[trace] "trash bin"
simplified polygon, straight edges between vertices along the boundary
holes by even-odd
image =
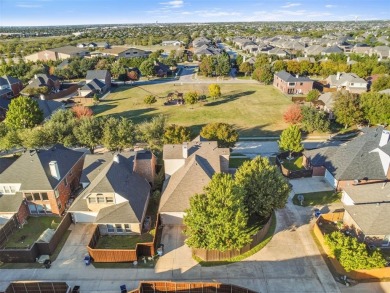
[[[86,266],[90,265],[91,263],[91,257],[88,255],[84,257],[84,259]]]
[[[127,290],[126,285],[121,285],[120,287],[121,293],[127,293]]]
[[[45,260],[43,264],[44,264],[45,268],[48,269],[51,267],[51,260],[47,259],[48,260]]]
[[[158,245],[157,252],[158,256],[162,256],[164,252],[164,244],[159,243],[161,244]]]
[[[80,293],[80,286],[74,286],[72,292],[73,293]]]

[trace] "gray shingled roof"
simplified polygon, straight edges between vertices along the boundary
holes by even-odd
[[[150,186],[146,179],[133,172],[133,162],[134,156],[118,154],[119,163],[114,161],[111,153],[111,160],[107,160],[110,155],[106,154],[104,159],[99,158],[99,155],[89,155],[84,166],[82,180],[92,178],[91,183],[76,200],[69,210],[72,211],[89,211],[88,207],[86,203],[86,197],[92,193],[115,193],[127,200],[127,204],[130,208],[126,208],[128,219],[132,219],[132,223],[141,222],[142,216],[150,191]],[[97,219],[103,219],[108,223],[115,223],[114,219],[110,222],[107,217],[111,211],[119,207],[111,207],[109,208],[100,210]],[[92,156],[97,156],[94,161]],[[113,206],[118,206],[114,204]]]
[[[314,166],[323,166],[338,180],[349,180],[362,179],[366,178],[371,179],[383,180],[387,179],[378,153],[376,152],[371,152],[375,149],[379,148],[379,144],[383,127],[376,128],[367,128],[363,130],[363,133],[351,141],[338,147],[330,147],[325,149],[306,151],[303,153],[310,158]],[[389,143],[385,146],[380,148],[385,152],[389,151]]]
[[[333,93],[331,92],[326,92],[328,93],[324,93],[319,96],[318,100],[323,102],[325,106],[329,109],[333,109],[334,103],[335,102],[333,98]]]
[[[27,150],[21,157],[2,173],[0,175],[0,183],[21,183],[21,190],[53,190],[74,165],[84,156],[83,152],[76,151],[66,148],[59,144],[57,144],[49,149]],[[60,179],[58,180],[51,175],[49,165],[50,161],[57,161],[60,175]]]
[[[40,109],[42,110],[44,118],[45,119],[49,118],[53,113],[59,109],[64,107],[64,104],[60,102],[51,100],[47,100],[35,99],[38,103]]]
[[[343,85],[346,83],[362,83],[366,85],[363,87],[366,87],[367,83],[367,81],[361,78],[357,75],[354,73],[340,73],[339,79],[337,79],[337,74],[335,75],[330,75],[329,77],[330,81],[330,85],[334,86],[338,86]]]
[[[390,202],[390,182],[386,183],[363,184],[353,185],[349,185],[343,188],[343,189],[348,195],[356,204],[373,203]]]
[[[342,49],[337,46],[331,46],[333,47],[328,47],[323,50],[323,52],[329,54],[334,53],[338,54],[336,53],[342,53],[343,51]]]
[[[360,228],[362,232],[366,235],[390,235],[390,203],[385,203],[383,204],[368,204],[360,205],[344,206],[345,209]]]
[[[91,81],[95,79],[100,80],[100,81],[105,80],[107,73],[108,75],[108,70],[88,70],[87,72],[86,79],[87,81]]]
[[[8,75],[2,75],[4,76],[0,77],[0,85],[4,85],[8,84],[11,85],[16,83],[20,83],[22,82],[18,79]]]
[[[277,76],[281,79],[286,82],[313,82],[311,79],[305,76],[297,76],[299,77],[294,76],[287,72],[283,70],[278,72],[277,71],[276,76]]]
[[[0,213],[17,213],[21,204],[23,200],[23,193],[21,192],[17,192],[14,194],[0,195]]]
[[[92,90],[90,91],[97,90],[101,90],[106,85],[103,82],[98,79],[94,78],[94,79],[87,83],[79,89],[82,90]]]
[[[82,52],[89,52],[88,49],[84,48],[80,48],[73,46],[67,45],[69,46],[65,46],[56,48],[48,49],[48,51],[51,51],[65,54],[74,55],[79,54]]]

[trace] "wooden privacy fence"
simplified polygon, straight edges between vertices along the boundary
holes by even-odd
[[[137,243],[135,249],[96,249],[97,244],[101,235],[97,225],[96,228],[87,248],[89,254],[92,258],[94,262],[132,262],[138,260],[139,257],[144,256],[153,256],[156,254],[157,246],[159,245],[161,237],[159,226],[160,226],[160,218],[158,215],[156,223],[155,235],[153,241],[154,242]]]
[[[141,282],[138,288],[128,293],[146,293],[169,292],[176,292],[199,293],[207,292],[210,293],[255,293],[255,291],[250,290],[246,288],[228,284],[214,283],[192,282],[181,282],[159,281],[153,281],[149,282]]]
[[[247,252],[259,244],[265,237],[269,230],[270,226],[272,222],[272,217],[271,215],[267,222],[262,229],[259,230],[256,234],[251,237],[252,239],[251,243],[238,250],[229,250],[222,252],[218,250],[210,250],[199,248],[192,250],[193,254],[198,257],[205,261],[221,261],[230,259],[238,256]]]
[[[16,215],[16,213],[11,219],[6,222],[6,224],[1,227],[0,232],[0,249],[4,248],[9,236],[16,230],[18,229],[19,225]]]
[[[281,171],[284,176],[290,179],[308,177],[312,177],[313,173],[313,169],[312,168],[308,169],[296,170],[289,170],[282,165],[282,160],[284,160],[291,154],[288,152],[284,152],[276,156],[276,163],[280,168]],[[303,153],[297,153],[293,152],[291,155],[294,157],[303,155],[301,154]]]
[[[4,248],[0,249],[0,261],[7,263],[14,263],[12,262],[24,263],[35,262],[37,257],[44,254],[50,255],[54,252],[66,231],[67,231],[71,223],[71,216],[68,212],[61,221],[54,234],[50,241],[48,243],[42,242],[36,242],[27,249],[20,248],[16,249]]]
[[[5,293],[65,293],[70,292],[70,287],[64,282],[12,282],[7,288],[4,292]]]
[[[352,279],[357,280],[376,280],[376,281],[381,279],[390,278],[390,267],[366,270],[355,270],[348,272],[346,272],[338,260],[333,256],[332,256],[330,251],[328,247],[325,243],[324,235],[318,225],[318,221],[320,221],[321,217],[326,220],[331,221],[337,221],[341,219],[339,215],[344,213],[334,213],[334,215],[331,213],[325,214],[320,217],[314,225],[313,230],[314,234],[321,246],[325,254],[323,257],[329,260],[333,268],[337,273],[341,275],[345,275]]]

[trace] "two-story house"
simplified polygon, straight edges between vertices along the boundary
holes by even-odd
[[[111,88],[111,75],[109,71],[107,70],[89,70],[87,71],[86,80],[86,84],[79,89],[79,95],[84,97],[96,94],[104,93]]]
[[[341,73],[339,72],[335,75],[330,75],[326,80],[330,88],[337,88],[337,90],[346,90],[350,92],[351,93],[355,93],[359,94],[367,91],[368,82],[362,78],[361,78],[354,73]]]
[[[274,78],[273,85],[285,94],[306,94],[313,89],[313,83],[314,81],[307,77],[298,75],[294,76],[287,72],[283,70],[275,73]]]
[[[22,94],[24,94],[29,95],[30,91],[44,87],[47,87],[47,93],[55,93],[59,91],[61,86],[61,84],[60,80],[57,76],[53,75],[45,74],[35,74],[33,79],[30,80],[28,85],[23,89]]]
[[[16,212],[20,223],[24,221],[28,215],[41,215],[52,214],[61,215],[64,211],[73,191],[79,188],[79,184],[84,158],[84,153],[66,148],[58,144],[48,149],[34,149],[28,150],[10,166],[6,170],[0,174],[0,215],[7,214],[11,216]]]
[[[154,180],[156,165],[156,158],[150,151],[138,151],[136,152],[124,152],[114,155],[110,153],[87,155],[84,163],[81,182],[85,189],[77,198],[69,210],[75,223],[93,223],[97,224],[102,235],[109,234],[115,234],[119,235],[128,234],[138,234],[142,232],[143,225],[150,195],[151,187]]]
[[[11,98],[17,96],[23,88],[23,83],[19,79],[9,76],[5,75],[1,77],[0,78],[0,98]]]

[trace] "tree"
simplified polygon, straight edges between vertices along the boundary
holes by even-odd
[[[155,72],[154,70],[155,66],[153,61],[149,59],[143,61],[140,66],[140,70],[142,75],[145,76],[150,77],[148,76],[153,76]]]
[[[287,66],[285,62],[282,60],[276,60],[273,65],[273,68],[274,72],[280,72],[278,71],[286,70]]]
[[[211,76],[215,70],[215,66],[211,57],[209,56],[205,56],[201,61],[199,65],[199,70],[203,76]],[[195,54],[194,57],[196,56]]]
[[[43,126],[43,131],[45,132],[47,139],[47,144],[52,145],[58,143],[64,144],[66,146],[73,146],[77,145],[77,142],[73,132],[74,127],[78,123],[72,111],[62,109],[55,112],[51,117]]]
[[[245,74],[245,76],[253,71],[253,67],[250,63],[246,62],[243,62],[239,67],[239,71]]]
[[[80,119],[81,118],[85,117],[89,117],[93,116],[93,112],[91,108],[85,106],[79,105],[75,105],[77,106],[73,106],[71,110],[72,110],[76,118]]]
[[[339,91],[334,94],[334,112],[336,117],[336,121],[346,126],[345,128],[353,124],[357,124],[361,122],[363,118],[363,113],[361,109],[359,97],[346,91]]]
[[[224,53],[216,57],[212,57],[212,58],[216,58],[216,63],[215,72],[217,76],[226,76],[230,73],[231,67],[230,62],[230,58],[228,54],[226,53]]]
[[[262,82],[266,84],[271,84],[273,80],[273,75],[270,66],[262,66],[264,67],[260,67],[256,68],[252,74],[252,78],[258,81]]]
[[[282,151],[286,151],[290,152],[290,158],[292,153],[293,152],[300,152],[303,150],[303,146],[301,142],[302,141],[301,136],[301,132],[298,126],[296,125],[292,125],[283,131],[278,142],[279,148]]]
[[[339,231],[335,231],[330,234],[325,234],[325,243],[329,248],[331,252],[336,258],[347,272],[354,270],[365,269],[382,268],[386,266],[386,261],[379,249],[376,249],[372,251],[368,251],[366,244],[360,242],[354,237],[346,236]]]
[[[369,92],[367,93],[362,93],[360,96],[360,102],[361,108],[364,114],[364,119],[368,121],[369,123],[374,125],[377,124],[385,124],[390,125],[390,94],[382,94],[375,92]]]
[[[24,97],[20,96],[20,97],[12,99],[8,109],[7,114],[5,121],[7,127],[15,129],[31,128],[39,124],[43,121],[43,113],[40,109],[37,101],[28,97]]]
[[[215,140],[218,142],[218,146],[221,147],[227,147],[229,148],[234,146],[238,139],[238,134],[236,130],[234,129],[233,125],[225,123],[209,123],[202,128],[200,134],[203,137],[209,140]]]
[[[302,112],[303,118],[301,122],[302,124],[302,129],[310,133],[314,131],[325,132],[329,131],[330,125],[330,123],[325,112],[316,110],[316,109],[309,107],[305,106],[303,107],[302,108]]]
[[[172,124],[165,128],[163,140],[164,144],[180,144],[187,141],[190,141],[191,135],[190,129],[186,127],[173,124]]]
[[[388,89],[390,88],[390,76],[388,76],[384,75],[380,77],[372,83],[372,90],[375,91],[379,91],[383,90]]]
[[[296,104],[289,106],[283,115],[283,118],[286,123],[293,124],[297,124],[301,122],[303,118],[302,112],[300,106]]]
[[[235,174],[235,182],[245,190],[245,204],[250,215],[257,215],[267,219],[274,209],[285,207],[290,190],[288,183],[275,165],[271,165],[268,158],[259,156],[252,160],[244,162],[244,164],[240,166]],[[272,181],[272,185],[268,183]]]
[[[193,248],[215,249],[221,251],[232,249],[240,249],[251,241],[250,235],[247,229],[247,220],[248,222],[247,212],[244,203],[244,190],[235,183],[230,174],[218,173],[212,177],[210,183],[204,188],[204,194],[196,194],[190,200],[190,207],[186,212],[184,219],[184,223],[187,227],[183,232],[187,235],[186,244]]]
[[[313,101],[317,100],[320,95],[320,93],[317,89],[313,89],[309,91],[306,97],[306,102],[308,102],[312,103]]]
[[[138,125],[138,138],[140,141],[148,143],[149,147],[153,150],[158,151],[162,149],[165,129],[167,119],[163,114],[158,116],[154,117],[150,120],[142,123]]]
[[[236,58],[236,64],[239,68],[244,61],[243,59],[244,59],[242,55],[238,54]]]
[[[221,96],[221,89],[219,85],[217,84],[210,84],[209,87],[208,86],[210,96],[214,98],[214,99],[222,97]]]
[[[19,136],[19,134],[20,130],[12,129],[8,129],[4,134],[4,135],[0,137],[0,150],[10,150],[17,147],[21,147],[22,146],[22,142]]]
[[[154,103],[158,102],[157,101],[156,97],[153,95],[149,95],[145,97],[144,102],[146,104],[150,106],[151,105]]]
[[[191,92],[187,92],[184,96],[185,103],[188,104],[192,105],[198,102],[199,96],[197,92],[195,91],[189,91]]]
[[[25,148],[38,148],[43,147],[48,145],[47,142],[47,136],[45,132],[43,127],[40,126],[29,129],[19,130],[18,136],[19,134],[20,144]]]
[[[133,124],[129,119],[122,117],[119,119],[112,117],[110,117],[100,122],[103,124],[103,129],[102,142],[105,148],[111,151],[120,151],[126,148],[133,146],[135,142],[135,128]]]
[[[298,74],[300,71],[300,63],[296,61],[292,60],[288,60],[290,61],[287,61],[287,71],[292,74]]]
[[[102,126],[99,119],[94,117],[83,117],[79,122],[75,128],[73,129],[74,135],[77,141],[82,147],[87,147],[93,155],[95,147],[100,144],[102,139]]]

